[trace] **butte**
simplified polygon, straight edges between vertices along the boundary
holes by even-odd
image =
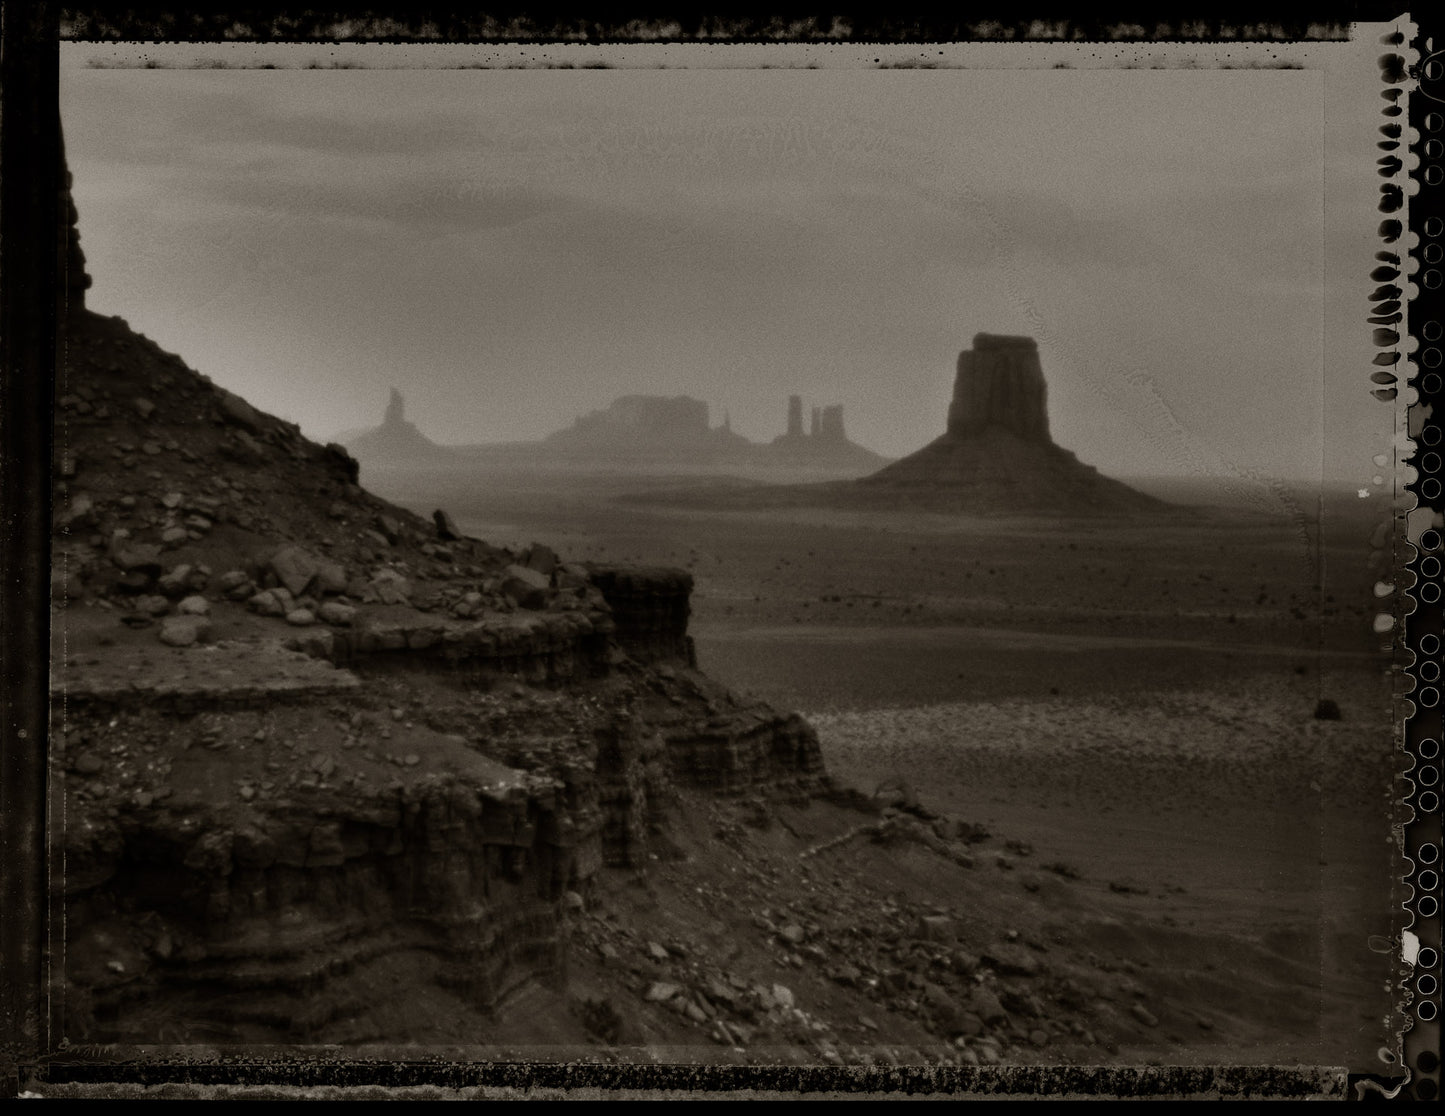
[[[866,477],[834,489],[846,502],[870,505],[880,502],[935,511],[1001,513],[1123,514],[1163,510],[1168,505],[1103,475],[1052,440],[1047,411],[1047,390],[1036,343],[1032,338],[978,333],[971,348],[960,353],[945,433],[919,450]]]

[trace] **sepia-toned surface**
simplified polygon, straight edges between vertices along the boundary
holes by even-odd
[[[570,75],[545,98],[506,82],[521,120],[557,119],[558,134],[511,125],[508,189],[448,200],[397,164],[399,126],[441,86],[402,82],[372,135],[338,85],[279,83],[248,86],[224,74],[194,103],[177,73],[139,95],[158,110],[118,145],[96,97],[136,98],[122,75],[73,74],[67,96],[100,226],[96,287],[74,285],[57,411],[52,765],[64,950],[54,978],[57,1033],[77,1049],[112,1043],[194,1054],[323,1046],[361,1058],[827,1067],[1339,1066],[1372,1071],[1397,1030],[1393,662],[1372,624],[1392,568],[1389,460],[1389,422],[1359,421],[1319,311],[1340,295],[1314,281],[1349,223],[1295,204],[1332,173],[1336,132],[1307,137],[1293,164],[1261,132],[1216,149],[1249,152],[1215,178],[1172,179],[1163,123],[1186,108],[1171,88],[1114,179],[1154,199],[1133,231],[1145,241],[1167,225],[1172,186],[1209,195],[1200,217],[1235,238],[1153,261],[1148,308],[1127,325],[1118,300],[1140,290],[1125,231],[1084,175],[1063,213],[965,181],[942,225],[984,240],[930,239],[951,162],[911,131],[880,186],[869,144],[824,149],[853,184],[820,196],[812,147],[743,159],[724,203],[655,155],[617,162],[636,121],[604,84],[589,111],[622,127],[597,153],[606,190],[589,198],[564,159],[586,75]],[[686,113],[664,124],[665,147],[716,157],[718,135],[779,110],[762,92],[694,135],[734,82],[684,74]],[[468,179],[469,131],[402,143]],[[1264,133],[1341,94],[1308,71]],[[722,347],[678,309],[689,289],[719,292]],[[185,361],[111,317],[117,304],[186,338]],[[1244,241],[1263,179],[1283,256]],[[377,429],[319,440],[370,415],[373,381],[403,384]],[[228,103],[237,132],[176,148],[156,121],[216,129]],[[955,95],[928,79],[859,130]],[[1121,87],[1082,82],[1101,144]],[[483,313],[451,316],[430,280],[494,300]],[[1233,349],[1248,340],[1271,388],[1260,398]],[[708,415],[721,384],[753,439]],[[634,319],[598,324],[625,302],[653,315],[655,335]],[[507,439],[494,418],[521,398],[530,410]],[[911,267],[935,286],[927,299],[893,284]],[[165,251],[126,238],[166,228]],[[589,327],[602,344],[557,355]],[[920,194],[889,193],[926,166]],[[853,231],[802,216],[850,213]],[[277,247],[278,213],[299,251]],[[526,175],[561,171],[540,194]]]

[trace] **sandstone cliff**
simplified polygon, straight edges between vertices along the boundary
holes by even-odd
[[[55,906],[65,937],[54,973],[60,1032],[73,1041],[401,1041],[430,1035],[426,997],[444,993],[482,1012],[529,988],[564,984],[569,919],[604,865],[644,867],[664,835],[665,812],[680,793],[810,795],[824,784],[817,738],[803,721],[739,698],[695,671],[687,630],[691,577],[683,571],[572,564],[541,543],[514,553],[465,536],[442,511],[428,521],[359,487],[357,461],[340,446],[321,446],[198,374],[117,319],[87,311],[78,297],[87,285],[70,210],[70,291],[55,422],[52,661]],[[377,439],[392,447],[423,444],[395,392]]]

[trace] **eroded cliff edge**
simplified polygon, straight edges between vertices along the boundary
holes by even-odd
[[[825,784],[816,736],[803,720],[739,698],[696,671],[687,634],[691,577],[685,571],[570,564],[540,543],[517,554],[465,536],[443,511],[427,520],[361,489],[355,460],[218,387],[121,321],[84,308],[84,261],[67,196],[70,299],[55,422],[52,625],[52,914],[61,927],[54,970],[62,1036],[71,1041],[307,1041],[387,997],[415,1000],[431,984],[487,1009],[530,983],[564,982],[567,912],[582,904],[602,866],[644,866],[665,835],[668,808],[680,792],[808,796]],[[378,1031],[373,1019],[350,1035],[359,1042],[407,1039]],[[415,977],[404,990],[380,985],[403,971]]]

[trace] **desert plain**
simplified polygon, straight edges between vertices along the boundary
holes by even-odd
[[[1005,1059],[1086,1064],[1337,1065],[1368,1073],[1393,1041],[1399,927],[1394,814],[1396,747],[1391,654],[1373,629],[1376,584],[1388,578],[1389,507],[1376,495],[1208,481],[1135,482],[1173,506],[1155,517],[966,516],[796,507],[712,510],[737,479],[634,472],[494,468],[488,471],[395,470],[362,475],[369,489],[419,511],[445,506],[467,533],[515,548],[544,537],[565,558],[683,566],[695,576],[690,627],[699,668],[715,681],[804,715],[817,729],[829,774],[863,794],[915,801],[989,834],[967,870],[944,874],[907,851],[858,842],[838,854],[850,877],[818,882],[820,892],[866,880],[871,897],[900,911],[927,902],[977,924],[976,933],[1091,958],[1140,1001],[1075,1006],[1123,1017],[1115,1042],[1013,1046]],[[838,821],[820,804],[792,814],[780,841],[836,841]],[[650,902],[680,918],[696,863],[665,868]]]

